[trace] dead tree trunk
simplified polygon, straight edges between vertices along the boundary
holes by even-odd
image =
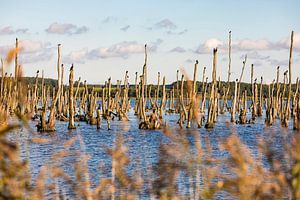
[[[206,128],[213,128],[214,126],[215,121],[216,117],[217,105],[216,97],[217,99],[216,77],[216,58],[217,48],[213,49],[213,62],[212,79],[212,83],[211,90],[210,101],[208,111],[207,123],[205,125]]]
[[[251,68],[251,82],[252,98],[252,121],[255,121],[255,119],[257,115],[257,106],[256,102],[257,103],[255,99],[256,95],[255,97],[255,85],[253,80],[254,76],[254,66],[252,63]]]
[[[1,60],[1,83],[0,96],[3,97],[4,97],[4,65],[2,57]]]
[[[292,61],[292,55],[293,45],[293,41],[294,31],[292,31],[291,34],[290,48],[289,63],[289,88],[287,100],[286,105],[285,111],[284,118],[282,122],[282,124],[284,127],[288,127],[288,125],[290,117],[290,100],[292,92]]]
[[[60,50],[61,44],[58,44],[58,56],[57,65],[58,81],[57,79],[58,91],[62,92],[61,91],[61,73],[60,66],[61,68],[60,63]],[[61,105],[60,93],[59,93],[57,105],[57,111],[59,115],[61,111],[60,105]]]
[[[19,49],[18,44],[19,46],[18,42],[18,38],[16,38],[16,40],[15,47],[16,49],[15,53],[16,51],[15,56],[15,86],[17,84],[18,80],[18,72],[19,74],[18,69],[19,66],[18,61],[18,47]]]
[[[74,74],[73,65],[72,65],[70,70],[69,79],[69,122],[68,129],[76,129],[76,127],[74,121],[74,91],[73,86]]]
[[[235,84],[234,97],[231,108],[231,122],[235,122],[236,105],[237,97],[237,85],[238,81],[236,78]]]
[[[258,114],[257,112],[258,116],[262,116],[262,112],[263,102],[263,97],[262,93],[263,95],[262,91],[263,87],[262,86],[263,81],[263,77],[261,77],[260,89],[260,93],[259,97],[260,95],[259,99],[258,112]]]
[[[243,62],[242,70],[239,80],[238,84],[237,99],[237,109],[239,113],[240,110],[240,104],[241,106],[240,99],[240,87],[243,76],[246,63],[247,59],[247,55],[245,55],[245,58]]]
[[[230,89],[230,84],[231,68],[231,31],[229,31],[229,37],[228,52],[229,52],[228,55],[228,71],[227,86],[226,92],[225,95],[224,93],[225,97],[223,104],[224,108],[223,106],[223,111],[225,111],[225,108],[228,108],[228,97]]]
[[[196,62],[194,66],[194,70],[193,83],[192,94],[190,98],[188,114],[187,128],[190,128],[191,126],[191,121],[193,120],[194,116],[193,117],[195,106],[197,105],[194,105],[196,100],[197,90],[196,92],[197,81],[196,76],[197,78],[197,72],[198,60],[196,60]]]

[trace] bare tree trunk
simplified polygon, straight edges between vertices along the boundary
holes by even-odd
[[[293,43],[294,31],[292,31],[291,34],[290,48],[289,63],[289,88],[287,100],[285,111],[284,120],[283,119],[282,124],[284,127],[288,127],[288,125],[290,117],[290,101],[292,90],[292,61],[292,57]]]
[[[0,96],[3,97],[4,97],[4,65],[2,57],[1,60],[1,83]]]
[[[240,110],[240,104],[241,106],[240,101],[240,86],[243,76],[246,63],[247,59],[247,55],[245,55],[245,58],[243,62],[242,70],[239,80],[238,84],[237,99],[237,108],[239,113]]]
[[[68,129],[76,129],[76,127],[74,121],[74,91],[73,86],[74,74],[73,65],[72,65],[70,70],[69,79],[69,122]]]
[[[228,55],[228,60],[229,58],[228,65],[228,72],[227,85],[227,89],[225,94],[223,95],[225,95],[225,99],[223,103],[223,106],[227,108],[228,108],[228,97],[230,89],[230,84],[231,68],[231,31],[229,31],[229,37],[228,52],[229,52]]]
[[[247,116],[246,118],[247,110],[247,90],[244,91],[243,104],[243,109],[241,109],[239,119],[239,123],[242,124],[246,124],[247,122]]]
[[[261,77],[260,90],[260,96],[259,100],[258,113],[257,112],[258,116],[262,116],[262,112],[263,102],[263,98],[262,93],[263,95],[262,91],[263,87],[262,86],[263,81],[263,77]]]
[[[196,62],[194,66],[194,70],[193,83],[192,94],[190,98],[188,114],[187,128],[190,128],[191,126],[191,122],[193,119],[194,109],[195,105],[194,104],[196,100],[195,100],[197,93],[196,89],[197,87],[196,88],[197,83],[196,85],[197,79],[196,80],[197,75],[197,71],[198,61],[197,59]]]
[[[213,49],[213,62],[212,79],[212,83],[211,90],[210,101],[208,111],[207,123],[205,125],[206,128],[212,128],[214,127],[214,123],[216,116],[217,107],[217,103],[216,98],[217,98],[216,73],[216,58],[217,48]]]
[[[254,122],[257,115],[257,105],[255,99],[256,95],[255,97],[255,85],[253,80],[254,78],[254,66],[252,63],[251,68],[251,82],[252,98],[252,119]]]
[[[176,75],[176,112],[179,113],[180,111],[180,107],[179,98],[180,98],[179,95],[180,97],[179,88],[179,70],[177,70]]]
[[[57,83],[58,91],[62,92],[61,91],[61,73],[60,66],[61,68],[60,63],[60,50],[61,44],[58,44],[58,53],[57,68],[58,78]],[[61,103],[60,94],[59,93],[57,105],[57,111],[59,115],[61,111],[60,104],[61,106]]]
[[[184,104],[184,94],[183,90],[184,86],[184,75],[182,75],[181,80],[180,98],[180,115],[179,124],[180,128],[182,128],[185,120],[187,116],[187,111]]]
[[[19,46],[18,42],[18,38],[16,38],[16,41],[15,46],[16,50],[15,53],[16,51],[15,56],[15,85],[17,83],[18,79],[18,72],[19,74],[18,69],[19,66],[18,61],[18,47],[19,49],[18,44]]]
[[[279,96],[280,90],[279,75],[279,71],[280,67],[278,65],[277,69],[276,84],[276,97],[274,102],[274,106],[273,119],[276,119],[278,117],[279,107]]]
[[[236,105],[237,97],[237,85],[238,81],[236,78],[235,84],[234,97],[231,110],[231,122],[235,122]]]
[[[155,100],[156,108],[160,107],[159,106],[159,102],[158,104],[159,98],[160,84],[160,72],[158,72],[157,87],[156,94],[156,98]]]

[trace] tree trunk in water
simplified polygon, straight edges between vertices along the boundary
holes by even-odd
[[[290,101],[292,90],[292,68],[291,70],[292,66],[292,55],[293,43],[293,39],[294,33],[292,30],[291,37],[290,49],[289,62],[289,88],[287,101],[285,111],[284,118],[282,122],[282,124],[284,127],[288,127],[288,125],[290,117]]]
[[[75,129],[76,127],[74,123],[74,93],[73,84],[74,74],[73,65],[72,65],[70,70],[69,79],[69,122],[68,129]]]

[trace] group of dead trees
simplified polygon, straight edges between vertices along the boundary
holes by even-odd
[[[76,91],[74,93],[74,66],[72,65],[69,72],[69,86],[65,87],[63,83],[64,81],[64,66],[60,62],[60,43],[58,46],[58,58],[57,67],[58,75],[57,88],[53,88],[52,98],[50,98],[49,88],[44,85],[44,78],[42,75],[41,91],[41,95],[38,99],[38,87],[39,89],[38,77],[39,71],[37,74],[34,89],[33,101],[32,106],[35,110],[35,116],[40,119],[37,127],[40,132],[48,132],[55,131],[55,121],[57,120],[69,122],[68,129],[76,129],[75,121],[84,121],[91,125],[96,125],[100,130],[102,119],[107,120],[107,128],[111,129],[111,120],[117,117],[121,120],[128,120],[127,114],[130,108],[130,103],[128,95],[128,72],[125,73],[124,83],[122,86],[120,81],[117,82],[117,90],[114,98],[112,97],[111,92],[112,88],[111,79],[109,78],[102,90],[102,97],[100,101],[100,94],[94,88],[89,89],[85,80],[82,88],[80,88],[81,78],[77,81]],[[41,109],[38,109],[38,102],[42,103]],[[49,106],[48,102],[52,104]]]
[[[213,49],[213,56],[211,82],[210,84],[206,75],[206,67],[203,67],[202,76],[202,81],[198,81],[198,61],[195,62],[192,80],[183,72],[179,81],[180,73],[177,69],[177,81],[167,90],[165,77],[162,77],[159,71],[156,85],[147,84],[147,45],[145,45],[145,58],[141,76],[135,73],[135,102],[134,111],[140,121],[139,129],[158,129],[168,124],[165,115],[175,113],[179,115],[178,124],[182,129],[185,125],[189,129],[193,123],[199,128],[203,125],[207,128],[213,128],[219,115],[229,112],[231,116],[230,121],[234,123],[244,124],[255,123],[256,118],[262,116],[265,109],[265,121],[267,125],[271,125],[279,118],[283,127],[288,127],[291,119],[292,119],[294,129],[300,130],[300,114],[299,79],[296,80],[295,89],[292,90],[292,69],[293,31],[291,35],[289,67],[283,74],[283,82],[280,82],[280,67],[277,67],[276,77],[273,82],[267,85],[268,89],[267,95],[263,96],[263,77],[254,78],[254,64],[251,65],[251,92],[241,91],[241,85],[244,75],[244,71],[247,64],[247,55],[242,63],[240,78],[235,81],[234,88],[230,88],[231,64],[231,32],[229,32],[228,54],[228,74],[227,83],[221,85],[220,76],[217,81],[217,48]],[[18,41],[16,38],[16,46],[12,54],[15,61],[15,76],[8,75],[3,68],[13,59],[2,60],[0,97],[2,113],[9,113],[15,111],[33,116],[32,119],[40,119],[36,129],[42,132],[48,132],[55,131],[55,124],[56,120],[68,121],[68,129],[76,129],[75,121],[84,121],[91,125],[96,125],[98,129],[101,128],[102,120],[106,121],[108,130],[111,128],[111,121],[115,119],[122,120],[128,120],[128,113],[130,109],[129,86],[129,78],[128,71],[125,72],[124,81],[118,80],[114,88],[114,96],[112,92],[112,81],[110,77],[101,89],[89,88],[86,81],[82,84],[80,78],[74,83],[74,66],[70,66],[68,86],[64,85],[64,66],[60,60],[60,43],[58,48],[57,73],[58,71],[57,87],[47,86],[44,82],[44,72],[42,71],[41,84],[39,80],[39,71],[37,71],[34,86],[27,85],[21,81],[21,67],[18,63]],[[233,95],[229,95],[230,91],[234,91]]]

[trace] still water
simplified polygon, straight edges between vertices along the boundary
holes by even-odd
[[[103,119],[101,129],[97,130],[95,126],[89,125],[84,122],[75,122],[78,129],[72,130],[67,129],[67,122],[56,122],[56,132],[50,134],[46,133],[41,134],[36,132],[36,127],[37,121],[33,121],[29,123],[31,130],[23,129],[9,135],[10,140],[17,142],[20,146],[21,158],[29,161],[31,177],[34,182],[42,166],[54,164],[52,157],[56,152],[64,149],[64,144],[71,139],[75,137],[80,138],[70,147],[69,152],[79,151],[89,156],[88,164],[89,176],[93,187],[97,186],[102,178],[110,178],[111,174],[112,162],[111,157],[108,153],[108,149],[113,148],[117,136],[122,136],[124,140],[124,144],[127,148],[127,153],[130,159],[130,162],[126,169],[129,175],[134,173],[138,170],[146,180],[148,168],[155,165],[158,161],[159,147],[161,143],[169,143],[168,139],[161,130],[142,130],[138,129],[139,120],[134,114],[132,108],[129,113],[129,122],[121,122],[116,119],[111,122],[111,130],[107,130],[107,124]],[[288,128],[281,128],[279,119],[273,126],[267,127],[264,122],[264,117],[257,118],[255,124],[249,124],[243,125],[230,123],[230,114],[226,113],[218,116],[218,120],[214,129],[196,128],[196,125],[188,130],[184,129],[183,132],[195,131],[199,135],[202,142],[208,137],[210,141],[212,149],[212,156],[216,158],[223,158],[227,156],[226,152],[220,149],[219,143],[229,136],[234,133],[238,135],[240,139],[251,151],[253,157],[258,157],[257,139],[262,138],[272,141],[272,146],[277,154],[278,158],[284,157],[281,154],[283,148],[291,135],[295,133],[291,126]],[[61,166],[67,174],[74,178],[74,162],[81,158],[75,155],[71,155],[59,161],[59,166]],[[183,195],[188,195],[189,182],[185,174],[181,174],[178,183],[179,192]],[[166,114],[164,119],[167,120],[169,128],[174,131],[180,131],[177,122],[179,116],[176,114]],[[62,181],[58,181],[62,193],[69,198],[74,198],[74,194],[66,184]],[[30,142],[30,139],[37,136],[51,140],[46,144],[39,144]],[[149,197],[146,190],[140,194],[139,198],[144,199],[148,199]],[[220,194],[218,198],[224,198],[224,194]],[[50,194],[45,195],[50,197]],[[250,118],[250,112],[248,117]]]

